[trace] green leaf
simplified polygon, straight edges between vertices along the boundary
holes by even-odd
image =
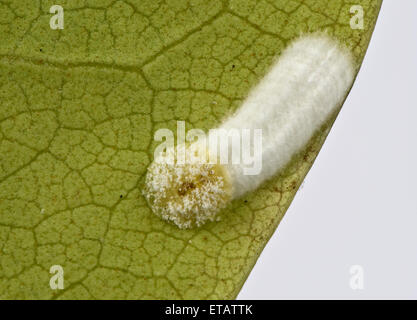
[[[49,27],[51,0],[0,0],[0,297],[4,299],[80,299],[215,298],[228,299],[236,296],[266,243],[276,228],[320,149],[332,124],[328,122],[284,172],[241,200],[236,201],[223,213],[221,222],[208,224],[198,229],[182,230],[157,218],[150,210],[141,194],[145,171],[152,158],[154,148],[153,133],[159,128],[175,128],[176,120],[185,120],[188,128],[213,128],[228,114],[235,110],[287,44],[301,33],[326,30],[348,46],[360,65],[366,51],[382,0],[229,0],[178,0],[168,1],[146,0],[82,0],[60,1],[65,13],[65,30],[53,30]],[[64,269],[64,290],[53,290],[50,286],[50,267],[58,264]],[[351,5],[362,5],[365,14],[363,31],[350,28]]]

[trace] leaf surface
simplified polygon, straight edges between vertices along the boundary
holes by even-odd
[[[262,250],[279,223],[321,147],[334,119],[330,120],[282,173],[256,191],[237,201],[222,213],[222,220],[194,230],[180,230],[153,215],[141,194],[145,171],[152,159],[154,147],[153,134],[159,128],[176,129],[176,120],[185,120],[188,128],[212,128],[239,106],[250,90],[263,76],[273,61],[290,41],[302,33],[326,30],[351,49],[359,66],[366,51],[382,0],[229,0],[182,0],[168,1],[146,0],[81,0],[61,1],[65,14],[65,30],[51,30],[49,8],[56,3],[49,0],[0,0],[0,297],[4,299],[226,299],[235,298]],[[65,289],[53,291],[49,284],[53,264],[64,268]],[[362,5],[365,14],[363,31],[350,28],[351,5]]]

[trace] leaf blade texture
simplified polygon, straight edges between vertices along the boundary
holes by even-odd
[[[53,1],[0,1],[0,220],[0,297],[4,299],[230,299],[235,298],[262,250],[279,223],[320,149],[333,123],[334,116],[281,174],[256,191],[236,201],[223,213],[221,222],[208,224],[199,229],[181,230],[161,220],[151,213],[140,191],[147,165],[151,162],[154,148],[153,133],[160,128],[175,129],[176,120],[185,120],[188,128],[210,129],[217,126],[223,118],[235,110],[287,44],[301,33],[325,30],[351,49],[358,64],[363,60],[382,1],[355,0],[365,11],[363,31],[350,28],[350,1],[299,0],[168,1],[61,1],[65,12],[65,29],[57,31],[49,28],[50,11]],[[62,265],[66,284],[64,290],[51,290],[49,268],[54,265]]]

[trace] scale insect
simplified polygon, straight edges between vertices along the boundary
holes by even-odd
[[[232,201],[257,188],[264,182],[273,177],[288,164],[292,157],[304,147],[315,133],[344,100],[354,80],[355,66],[351,53],[328,35],[316,33],[305,35],[295,40],[286,48],[267,74],[253,90],[237,111],[220,125],[219,129],[232,130],[262,130],[262,146],[261,150],[262,170],[256,175],[246,175],[243,164],[231,163],[223,164],[218,161],[212,161],[212,155],[218,153],[211,148],[209,143],[196,142],[186,146],[179,146],[184,149],[188,160],[184,163],[174,160],[179,147],[167,150],[164,156],[157,156],[149,167],[145,183],[144,194],[154,213],[164,219],[172,222],[182,229],[200,226],[209,221],[216,221],[217,213]],[[232,153],[236,145],[231,144],[228,151]],[[174,161],[163,161],[171,154]]]

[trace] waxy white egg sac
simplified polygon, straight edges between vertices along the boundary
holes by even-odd
[[[262,145],[261,150],[262,168],[257,175],[246,175],[244,164],[228,163],[209,163],[205,161],[213,151],[207,143],[206,154],[186,163],[163,163],[156,158],[148,169],[145,185],[144,193],[153,211],[162,218],[174,222],[179,228],[188,228],[201,225],[208,221],[214,221],[219,210],[223,209],[230,201],[258,188],[261,184],[275,175],[288,164],[292,157],[304,147],[314,134],[343,102],[354,80],[355,68],[350,52],[335,40],[324,34],[307,34],[295,40],[286,48],[267,74],[251,92],[234,115],[225,120],[219,128],[228,130],[257,129],[262,130]],[[228,152],[233,153],[233,149],[242,146],[230,144]],[[191,151],[192,144],[185,148]]]

